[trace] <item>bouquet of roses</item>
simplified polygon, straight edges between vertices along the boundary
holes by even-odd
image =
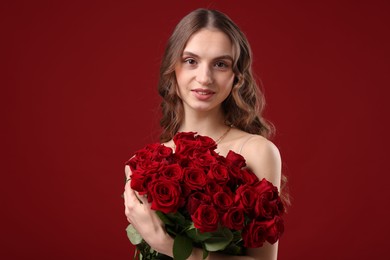
[[[265,179],[259,180],[256,176],[246,165],[245,159],[240,155],[231,151],[224,157],[215,152],[217,145],[213,139],[191,132],[175,134],[173,139],[175,146],[174,150],[158,143],[149,145],[138,151],[126,164],[130,166],[132,173],[130,185],[133,190],[138,191],[139,195],[145,195],[158,215],[165,225],[166,230],[174,238],[173,259],[186,259],[191,253],[193,247],[203,248],[205,259],[209,252],[217,251],[232,255],[245,255],[245,248],[261,247],[266,240],[272,244],[279,239],[284,230],[284,225],[281,217],[284,212],[284,207],[279,196],[278,189]],[[131,242],[137,246],[136,257],[143,259],[171,259],[152,250],[130,224],[127,229],[128,236]]]

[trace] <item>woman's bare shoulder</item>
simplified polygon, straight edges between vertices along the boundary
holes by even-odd
[[[170,141],[162,143],[161,144],[167,147],[174,149],[175,145],[172,139]]]
[[[267,139],[259,135],[252,135],[248,137],[249,139],[244,145],[241,150],[241,155],[246,159],[248,167],[257,175],[260,179],[265,178],[279,188],[280,184],[281,174],[281,158],[279,150],[274,143]]]

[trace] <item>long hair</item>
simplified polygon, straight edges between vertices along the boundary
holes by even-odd
[[[160,69],[160,77],[158,85],[158,90],[162,100],[161,106],[163,115],[160,123],[162,130],[160,137],[160,142],[166,142],[172,139],[177,132],[184,118],[184,111],[183,104],[177,93],[177,83],[175,73],[175,67],[182,55],[184,48],[191,36],[202,29],[207,28],[219,30],[226,34],[230,39],[234,47],[234,54],[233,71],[235,76],[231,93],[222,103],[222,107],[225,117],[225,122],[248,133],[261,135],[269,139],[275,128],[261,116],[265,105],[264,95],[257,84],[252,72],[252,52],[248,41],[246,37],[236,24],[227,15],[215,10],[201,9],[197,9],[186,16],[178,23],[168,41],[163,57]],[[290,199],[288,191],[282,192],[286,187],[287,177],[282,173],[281,186],[281,198],[286,206],[290,205]]]
[[[232,20],[224,14],[215,10],[197,9],[183,18],[177,25],[168,41],[162,61],[160,69],[160,78],[158,86],[159,93],[162,98],[161,106],[163,115],[160,124],[162,128],[162,132],[160,138],[161,142],[167,142],[176,134],[184,118],[184,111],[182,102],[176,93],[177,83],[175,73],[175,66],[181,57],[186,44],[191,36],[200,30],[206,28],[215,29],[223,32],[229,37],[234,47],[234,54],[233,71],[235,75],[232,91],[226,100],[222,103],[222,107],[225,117],[225,122],[230,125],[252,134],[258,134],[268,138],[272,132],[273,128],[261,115],[265,105],[264,97],[257,84],[253,76],[251,67],[252,61],[252,53],[246,37]]]

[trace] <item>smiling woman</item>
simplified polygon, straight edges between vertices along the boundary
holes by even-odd
[[[233,86],[234,74],[232,67],[233,58],[233,47],[231,42],[227,35],[217,30],[203,29],[191,36],[184,49],[181,62],[178,62],[175,68],[175,73],[178,86],[178,95],[183,103],[185,111],[192,110],[197,112],[222,114],[221,111],[214,111],[222,109],[220,105],[229,95]]]
[[[282,180],[281,169],[281,161],[278,149],[267,138],[272,131],[268,123],[261,115],[264,104],[264,99],[252,75],[252,55],[247,39],[234,22],[224,14],[214,10],[199,9],[190,13],[179,22],[169,40],[162,60],[158,90],[162,98],[161,141],[163,145],[173,149],[176,153],[176,157],[180,156],[177,144],[179,132],[185,141],[195,133],[215,141],[215,146],[211,145],[219,155],[230,159],[233,153],[244,160],[244,164],[255,174],[255,179],[266,179],[280,190]],[[130,181],[125,185],[125,213],[129,222],[151,248],[160,253],[172,257],[174,240],[166,230],[162,221],[153,209],[149,195],[147,199],[136,192],[135,187],[140,185],[139,179],[130,180],[133,172],[126,165],[126,176]],[[254,200],[257,191],[250,195],[250,204],[256,205],[256,213],[249,213],[256,221],[260,219],[272,221],[267,225],[260,225],[256,222],[246,223],[251,228],[244,235],[251,236],[251,248],[244,249],[245,255],[235,256],[224,255],[216,252],[208,254],[207,259],[276,259],[278,246],[277,239],[281,233],[283,224],[279,218],[272,214],[264,218],[261,212],[269,210],[276,212],[283,212],[281,203],[265,206],[263,199]],[[222,197],[229,201],[240,204],[248,198],[226,192]],[[202,165],[208,169],[229,169],[209,157],[210,164]],[[188,252],[189,259],[203,259],[203,251],[195,248]],[[227,183],[217,183],[215,179],[211,181],[215,190],[228,191]],[[183,160],[184,174],[191,172],[191,167],[196,161]],[[211,205],[205,205],[202,200],[201,205],[214,212],[220,203],[216,201]],[[240,185],[251,184],[254,179],[250,177],[240,177]],[[149,161],[150,166],[154,168],[161,162]],[[150,172],[145,178],[153,183],[153,177]],[[136,163],[130,164],[132,170],[136,170]],[[216,178],[213,174],[205,173],[212,178]],[[142,154],[149,156],[147,151]],[[243,209],[238,206],[238,212]],[[181,192],[188,193],[188,189]],[[196,170],[197,174],[203,174]]]

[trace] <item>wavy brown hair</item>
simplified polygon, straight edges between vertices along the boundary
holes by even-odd
[[[232,91],[222,105],[226,123],[251,134],[258,134],[268,138],[273,133],[274,129],[272,125],[261,116],[265,105],[265,101],[264,96],[254,78],[252,71],[252,52],[248,41],[246,37],[236,24],[227,15],[215,10],[201,9],[197,9],[186,16],[178,23],[168,41],[163,57],[160,69],[160,77],[158,87],[159,94],[162,98],[161,106],[163,115],[160,123],[162,130],[160,137],[160,142],[166,142],[172,139],[177,132],[184,118],[184,110],[182,102],[176,93],[177,85],[175,73],[175,66],[180,59],[186,44],[192,35],[204,28],[214,29],[224,32],[230,39],[234,47],[234,54],[233,71],[235,75]],[[282,200],[286,206],[290,204],[288,191],[281,192]],[[285,188],[287,181],[286,175],[282,174],[281,187],[281,191]]]
[[[231,94],[228,97],[222,104],[226,123],[249,133],[255,134],[259,134],[265,137],[269,137],[273,129],[269,123],[261,116],[265,103],[264,97],[257,84],[253,76],[251,67],[252,61],[252,53],[246,37],[232,20],[224,14],[215,10],[197,9],[183,18],[177,25],[168,41],[162,61],[160,69],[160,78],[158,86],[159,93],[162,98],[161,106],[163,115],[160,124],[162,128],[162,133],[159,139],[163,142],[169,141],[177,132],[183,120],[184,114],[182,101],[176,93],[177,83],[175,73],[175,67],[181,56],[186,44],[191,36],[200,30],[206,28],[214,29],[224,32],[230,39],[234,47],[234,54],[233,71],[235,75],[234,84]]]

